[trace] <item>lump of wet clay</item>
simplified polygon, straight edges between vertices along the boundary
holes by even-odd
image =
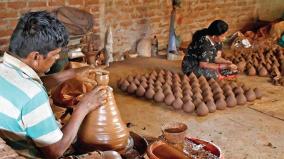
[[[145,96],[144,95],[146,91],[145,89],[141,84],[136,91],[136,95],[139,97]]]
[[[243,93],[239,93],[236,97],[238,106],[239,105],[243,105],[246,104],[247,100]]]
[[[123,80],[123,81],[120,88],[122,91],[127,91],[127,89],[130,84],[127,80]]]
[[[183,102],[180,98],[176,98],[172,104],[172,106],[176,109],[181,109],[183,104]]]
[[[255,92],[250,88],[251,89],[248,89],[245,93],[245,97],[246,95],[247,101],[249,101],[250,102],[255,100],[256,98]]]
[[[167,94],[164,100],[164,101],[167,105],[171,106],[175,99],[175,97],[172,93],[168,93],[170,94]]]
[[[213,99],[206,101],[206,104],[210,113],[212,113],[216,111],[216,106],[213,100]]]
[[[217,100],[215,104],[217,109],[220,110],[224,110],[225,109],[227,105],[224,99],[221,98]]]
[[[146,98],[149,99],[153,99],[153,98],[155,94],[155,92],[153,88],[151,87],[149,87],[146,92],[145,95]]]
[[[191,102],[193,101],[189,100],[188,101],[184,103],[182,107],[183,111],[187,113],[192,113],[195,109],[195,105]]]
[[[259,88],[255,88],[254,91],[257,99],[261,99],[263,95],[261,90]]]
[[[132,83],[128,86],[127,91],[130,95],[131,94],[135,93],[135,92],[137,88],[136,84],[134,82],[130,82]]]
[[[237,101],[235,97],[236,96],[231,95],[226,98],[227,107],[233,107],[237,105]]]
[[[163,90],[159,90],[154,96],[154,100],[157,102],[162,102],[163,101],[165,97],[162,91]]]
[[[209,112],[208,108],[205,104],[204,102],[200,102],[197,106],[196,113],[198,116],[206,116]]]

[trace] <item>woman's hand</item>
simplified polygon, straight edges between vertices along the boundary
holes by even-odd
[[[90,92],[86,94],[85,95],[82,99],[78,104],[79,107],[83,109],[88,113],[91,111],[96,109],[102,105],[106,103],[107,95],[106,87],[104,86],[98,86]]]
[[[238,69],[238,67],[234,64],[230,63],[232,64],[228,64],[228,68],[233,71]]]

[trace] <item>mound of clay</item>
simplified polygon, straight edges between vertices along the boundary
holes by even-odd
[[[197,106],[196,113],[198,116],[206,116],[209,112],[208,108],[205,104],[204,102],[200,102]]]
[[[181,109],[183,104],[183,102],[180,98],[176,98],[173,103],[172,106],[176,109]]]
[[[183,104],[182,108],[184,112],[191,113],[195,110],[195,105],[191,102],[193,101],[189,100]]]

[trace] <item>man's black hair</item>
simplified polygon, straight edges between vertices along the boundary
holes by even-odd
[[[24,58],[31,52],[36,51],[45,56],[49,52],[55,49],[64,47],[68,44],[68,40],[69,36],[67,30],[61,22],[46,11],[38,11],[36,12],[29,12],[23,15],[20,19],[12,35],[10,40],[9,51],[14,54],[18,55],[19,57]]]

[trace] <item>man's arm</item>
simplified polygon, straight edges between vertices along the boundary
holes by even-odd
[[[58,158],[64,154],[64,153],[69,147],[75,138],[82,122],[86,115],[91,111],[97,108],[106,102],[106,92],[104,87],[97,87],[92,91],[84,96],[81,102],[79,103],[78,104],[69,121],[62,129],[63,135],[62,139],[55,143],[41,148],[39,149],[42,151],[46,158]]]

